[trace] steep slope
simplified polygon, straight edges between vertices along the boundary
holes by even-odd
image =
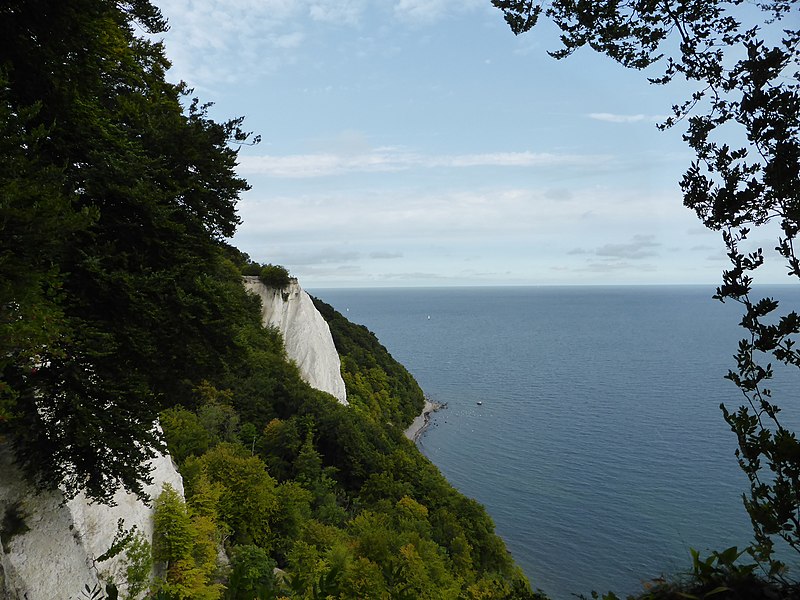
[[[282,334],[287,354],[297,365],[304,380],[316,389],[330,393],[343,404],[348,404],[344,381],[342,377],[340,360],[328,324],[314,305],[310,297],[300,286],[296,279],[283,289],[266,287],[256,276],[244,276],[245,288],[261,298],[262,310],[262,319],[264,326],[275,326]]]
[[[348,390],[348,400],[355,409],[371,415],[381,423],[390,422],[404,428],[422,411],[425,403],[423,391],[405,367],[396,361],[373,333],[364,326],[352,323],[330,305],[317,298],[313,298],[314,305],[328,324],[337,350],[341,357],[343,377]]]
[[[26,480],[14,462],[9,447],[0,447],[0,514],[3,518],[0,539],[0,597],[12,599],[41,600],[77,597],[87,584],[91,588],[99,583],[98,577],[120,583],[120,592],[126,593],[126,554],[122,553],[102,561],[97,560],[113,546],[120,519],[123,529],[129,531],[135,527],[150,543],[153,535],[153,509],[129,492],[117,491],[113,499],[115,506],[91,503],[83,493],[66,502],[62,493],[56,489],[38,493]],[[163,484],[167,483],[183,494],[183,483],[169,455],[159,455],[151,461],[153,483],[144,489],[152,501],[160,492]]]

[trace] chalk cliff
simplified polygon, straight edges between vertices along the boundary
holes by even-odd
[[[107,560],[97,561],[113,545],[120,518],[125,531],[134,527],[151,543],[153,531],[153,510],[134,495],[121,491],[116,494],[113,507],[90,503],[82,494],[65,503],[61,492],[56,490],[39,493],[27,482],[14,462],[10,448],[0,445],[0,600],[49,600],[80,597],[85,585],[103,587],[110,579],[120,584],[120,597],[125,597],[125,570],[128,563],[124,552]],[[245,287],[261,299],[263,325],[276,327],[282,334],[287,354],[297,365],[304,380],[317,389],[330,393],[342,403],[347,404],[345,385],[341,375],[340,361],[328,326],[305,291],[294,281],[284,289],[272,289],[263,285],[257,277],[245,277]],[[169,455],[160,455],[151,462],[153,483],[144,490],[152,500],[160,493],[164,483],[169,483],[183,496],[183,483]]]
[[[330,393],[343,404],[347,404],[345,385],[341,375],[341,363],[332,338],[328,324],[317,310],[310,297],[295,280],[283,289],[268,288],[255,276],[245,276],[244,287],[261,298],[262,308],[262,321],[265,326],[274,326],[281,332],[288,357],[296,363],[304,380],[316,389]]]
[[[120,490],[114,497],[115,507],[92,503],[82,494],[65,503],[63,495],[57,489],[37,494],[14,463],[10,448],[0,446],[0,518],[3,524],[0,539],[0,598],[11,600],[49,600],[79,598],[86,585],[91,587],[110,580],[120,583],[120,597],[125,597],[125,572],[128,557],[123,553],[102,562],[96,560],[110,549],[118,530],[117,523],[122,518],[124,530],[134,527],[151,543],[153,531],[153,507],[145,504],[134,495]],[[144,490],[152,500],[161,492],[162,484],[169,483],[183,495],[183,483],[169,455],[160,455],[151,461],[153,483]]]

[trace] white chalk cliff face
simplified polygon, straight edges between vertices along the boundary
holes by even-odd
[[[333,395],[341,403],[347,405],[345,386],[341,373],[341,363],[332,338],[328,324],[317,310],[310,297],[295,280],[283,289],[268,288],[255,276],[245,276],[244,281],[245,288],[260,297],[262,305],[262,323],[266,326],[274,326],[281,332],[288,357],[296,363],[304,380],[315,388]]]
[[[85,586],[103,585],[111,579],[120,586],[120,598],[125,597],[125,570],[128,562],[124,553],[98,563],[97,559],[110,549],[117,531],[118,520],[123,519],[123,529],[129,530],[134,526],[152,544],[153,526],[153,507],[145,504],[132,494],[122,491],[116,493],[114,507],[90,503],[82,493],[66,503],[60,491],[54,490],[37,494],[14,463],[10,449],[4,445],[0,450],[0,515],[4,528],[0,550],[0,598],[11,600],[48,600],[80,598]],[[144,488],[151,500],[161,493],[162,483],[169,483],[183,496],[183,483],[169,455],[160,455],[151,461],[153,484]]]

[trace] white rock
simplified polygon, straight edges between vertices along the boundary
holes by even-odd
[[[244,287],[261,298],[262,308],[262,323],[266,326],[274,326],[281,332],[288,357],[296,363],[304,380],[316,389],[329,393],[338,399],[340,403],[347,405],[345,386],[341,373],[341,364],[327,323],[314,305],[310,297],[295,280],[283,289],[266,287],[256,276],[245,276]]]
[[[120,587],[120,597],[124,597],[126,563],[124,553],[98,564],[95,560],[110,549],[117,531],[117,521],[122,518],[124,529],[129,530],[134,526],[152,543],[153,525],[153,510],[134,495],[121,490],[113,497],[118,506],[112,507],[100,504],[90,504],[82,493],[64,504],[63,494],[57,490],[38,493],[23,477],[7,445],[0,448],[0,520],[11,510],[16,511],[30,529],[13,536],[0,546],[0,564],[6,597],[10,599],[47,600],[79,598],[84,586],[104,585],[110,576]],[[182,479],[169,456],[160,455],[151,461],[153,484],[144,489],[152,501],[161,491],[163,483],[169,483],[183,495]]]

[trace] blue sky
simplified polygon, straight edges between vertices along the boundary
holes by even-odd
[[[649,86],[643,73],[628,71],[587,50],[560,62],[545,53],[559,46],[554,32],[547,23],[516,39],[488,0],[158,0],[172,28],[163,36],[173,67],[168,77],[187,81],[202,100],[216,103],[211,114],[220,119],[246,115],[245,127],[263,136],[261,145],[241,149],[239,171],[253,186],[238,205],[243,224],[232,242],[258,261],[283,264],[308,288],[368,286],[717,283],[727,262],[719,233],[707,231],[682,203],[678,182],[692,156],[680,139],[681,127],[662,134],[654,127],[686,90]],[[770,236],[761,233],[753,239],[766,250],[775,246]],[[783,281],[779,264],[765,280]]]

